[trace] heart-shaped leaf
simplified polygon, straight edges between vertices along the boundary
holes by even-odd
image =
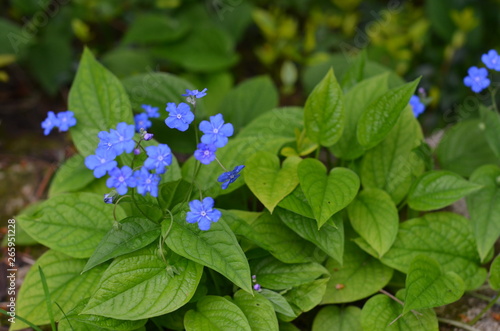
[[[335,306],[328,306],[321,309],[316,316],[313,322],[312,331],[362,331],[361,324],[361,309],[354,306],[341,307]]]
[[[328,176],[326,173],[326,168],[320,161],[313,159],[306,159],[299,164],[298,173],[300,184],[305,195],[308,201],[311,206],[319,228],[333,215],[344,208],[355,198],[360,186],[360,180],[356,173],[346,168],[337,167],[332,170]]]
[[[406,279],[406,291],[404,308],[402,313],[405,314],[411,310],[436,307],[451,303],[459,299],[463,294],[465,289],[465,285],[462,279],[455,273],[451,271],[443,272],[439,263],[434,259],[425,255],[419,255],[412,260]]]
[[[255,293],[251,294],[242,290],[240,290],[234,294],[233,304],[234,302],[243,312],[247,318],[250,326],[253,331],[279,331],[278,321],[271,302],[259,293]]]
[[[297,172],[297,168],[302,159],[299,157],[290,157],[285,160],[280,170],[280,162],[278,156],[268,152],[262,151],[255,154],[248,159],[245,164],[246,168],[244,172],[245,181],[250,189],[271,213],[279,202],[286,196],[292,192],[299,183]]]
[[[377,189],[367,189],[360,193],[352,203],[348,207],[348,213],[351,224],[358,234],[369,243],[371,247],[377,251],[379,257],[383,256],[389,249],[396,238],[399,225],[398,211],[390,196],[384,191]]]
[[[467,195],[480,189],[481,186],[466,180],[459,175],[452,172],[451,171],[431,171],[424,174],[416,180],[409,193],[408,202],[409,206],[413,209],[421,211],[426,211],[439,209],[447,206]]]

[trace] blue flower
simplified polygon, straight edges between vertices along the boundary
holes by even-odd
[[[468,69],[468,76],[464,77],[464,82],[465,86],[470,87],[475,93],[479,93],[490,85],[490,81],[487,77],[488,73],[485,68],[478,68],[474,66]]]
[[[107,150],[112,149],[113,145],[114,142],[118,140],[117,136],[115,132],[101,131],[98,134],[98,139],[99,137],[100,141],[98,144],[98,149],[102,149]]]
[[[490,69],[497,70],[495,71],[500,71],[500,58],[496,50],[491,50],[487,53],[482,55],[481,59],[484,64]]]
[[[410,99],[409,103],[412,108],[414,116],[417,117],[424,112],[425,109],[425,105],[421,102],[419,97],[415,95],[413,95]]]
[[[41,126],[44,130],[44,135],[48,135],[53,128],[59,126],[59,120],[54,113],[55,112],[50,111],[47,113],[47,117],[41,124]]]
[[[71,111],[64,111],[66,112],[61,112],[57,114],[57,117],[59,121],[59,130],[63,132],[68,131],[69,127],[75,126],[76,124],[76,120],[74,117],[74,113]]]
[[[133,175],[136,180],[137,192],[142,195],[146,195],[147,192],[149,192],[151,196],[156,197],[158,196],[158,186],[160,179],[160,175],[151,173],[144,167],[139,170],[135,171]]]
[[[103,199],[104,203],[109,204],[113,204],[113,202],[114,198],[112,194],[108,193],[106,194],[104,194],[104,198]]]
[[[127,166],[123,166],[121,169],[117,167],[113,168],[109,173],[110,177],[107,179],[106,184],[108,188],[116,188],[116,191],[121,195],[127,194],[128,187],[136,187],[136,182],[133,176],[133,172],[131,168]]]
[[[135,147],[135,143],[133,139],[135,131],[134,125],[129,125],[124,122],[120,122],[117,126],[116,130],[110,129],[112,138],[113,136],[112,147],[118,156],[124,152],[131,153]]]
[[[182,94],[182,96],[187,97],[201,98],[205,96],[206,94],[207,88],[206,88],[199,92],[198,90],[192,90],[186,89],[186,93],[184,94]]]
[[[232,171],[226,172],[225,172],[218,177],[218,182],[224,183],[222,185],[222,189],[227,189],[228,186],[236,180],[240,176],[239,172],[245,167],[244,165],[240,165],[235,167]]]
[[[149,119],[147,114],[145,113],[141,113],[134,116],[135,126],[136,131],[140,133],[141,129],[145,130],[151,127],[152,125],[151,121]]]
[[[212,197],[206,197],[202,201],[198,200],[194,200],[189,203],[190,210],[186,216],[186,221],[189,223],[198,223],[199,229],[204,231],[209,230],[212,222],[216,222],[221,218],[221,213],[218,209],[213,209],[214,201]]]
[[[180,131],[185,131],[188,129],[189,125],[194,119],[194,114],[190,110],[189,105],[185,103],[181,103],[177,106],[173,103],[168,103],[167,106],[166,111],[169,112],[169,117],[166,118],[165,122],[168,127],[173,129],[177,129]]]
[[[166,166],[171,165],[172,161],[172,156],[171,151],[168,145],[164,144],[160,144],[157,146],[149,146],[145,148],[148,156],[144,163],[144,167],[150,170],[156,169],[156,174],[162,174],[166,172]]]
[[[145,110],[145,111],[148,117],[151,118],[159,118],[160,116],[159,111],[158,113],[159,109],[158,107],[153,107],[149,105],[144,104],[140,106]]]
[[[215,160],[215,153],[217,148],[213,145],[211,144],[207,144],[201,143],[196,147],[198,148],[194,153],[194,157],[202,163],[204,164],[208,164]]]
[[[213,144],[219,148],[224,147],[228,141],[228,137],[233,135],[234,130],[232,124],[228,123],[224,124],[224,122],[222,114],[218,114],[210,117],[210,122],[206,121],[202,121],[199,126],[199,129],[205,134],[201,137],[201,141],[206,144]]]
[[[144,131],[142,136],[145,141],[149,141],[150,140],[154,137],[154,134],[150,133],[149,133],[146,131]]]
[[[116,152],[112,149],[107,150],[98,148],[95,153],[95,155],[90,155],[85,158],[85,164],[87,168],[94,171],[94,175],[96,178],[100,178],[104,176],[107,172],[118,166],[116,160],[115,162]]]

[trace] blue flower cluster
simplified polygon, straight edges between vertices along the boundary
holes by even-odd
[[[485,89],[489,86],[491,82],[488,76],[488,72],[486,68],[480,68],[473,66],[468,69],[468,76],[465,77],[463,81],[465,86],[470,87],[473,92],[479,93]],[[491,50],[487,53],[482,55],[481,59],[488,69],[500,71],[500,57],[496,50]]]
[[[76,126],[76,120],[73,112],[68,110],[69,111],[61,112],[56,115],[51,111],[48,112],[47,117],[41,124],[41,126],[44,130],[44,135],[48,135],[51,131],[53,129],[56,127],[58,128],[60,132],[65,132],[69,130],[69,127]]]
[[[122,122],[117,124],[117,128],[99,132],[98,136],[100,141],[94,155],[90,155],[85,158],[85,164],[89,169],[94,171],[94,177],[100,178],[107,174],[110,175],[105,184],[110,188],[115,188],[118,194],[122,195],[126,194],[129,188],[137,188],[138,193],[144,195],[148,193],[154,197],[158,197],[158,185],[160,181],[160,174],[166,173],[166,167],[172,164],[172,156],[170,148],[165,144],[160,144],[157,146],[149,146],[145,148],[146,153],[148,157],[141,168],[135,171],[128,166],[118,167],[116,157],[124,153],[132,153],[137,154],[136,149],[137,144],[134,140],[135,126]],[[142,140],[151,140],[152,134],[142,130]]]
[[[152,125],[152,122],[148,119],[153,118],[159,118],[160,116],[159,111],[158,113],[159,108],[144,104],[140,107],[144,109],[144,112],[137,114],[134,116],[135,128],[137,132],[141,132],[141,129],[145,130],[149,129]]]
[[[425,106],[421,101],[419,96],[415,95],[413,95],[410,99],[409,103],[412,109],[414,116],[417,117],[422,114],[425,110]]]

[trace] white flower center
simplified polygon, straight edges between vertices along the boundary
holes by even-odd
[[[146,183],[149,184],[152,182],[151,179],[147,178],[149,179],[146,179]]]
[[[210,151],[206,150],[205,152],[204,150],[204,155],[207,156],[210,154]]]
[[[199,214],[201,214],[201,216],[205,217],[207,215],[205,211],[203,211]]]
[[[182,115],[180,114],[178,114],[176,115],[177,119],[181,119],[182,117]]]
[[[121,176],[117,179],[121,182],[124,182],[125,180],[126,179],[122,176]]]
[[[219,131],[217,128],[214,128],[213,131],[213,133],[217,134]]]
[[[158,161],[163,161],[163,156],[159,155],[161,156],[158,156],[158,159],[157,157]]]

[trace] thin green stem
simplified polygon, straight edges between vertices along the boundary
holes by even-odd
[[[225,168],[217,157],[215,157],[215,159],[225,172],[227,172],[229,171]]]
[[[484,301],[489,302],[491,299],[491,297],[489,297],[480,293],[474,292],[476,291],[470,291],[472,292],[467,292],[467,296],[468,295],[472,297],[477,298]]]
[[[481,331],[464,323],[446,318],[439,317],[437,318],[439,322],[444,323],[458,327],[468,331]]]
[[[497,90],[496,88],[494,89],[490,89],[490,93],[493,109],[498,112],[497,103],[496,105],[496,100],[495,96],[496,97]]]
[[[490,301],[484,309],[472,320],[468,323],[469,325],[473,325],[483,317],[489,310],[498,300],[500,297],[500,292],[498,292],[493,299],[490,300]]]
[[[113,217],[115,222],[118,222],[116,218],[116,208],[121,200],[127,197],[130,197],[130,195],[125,195],[121,197],[116,201],[116,203],[114,205],[113,213]]]
[[[57,331],[53,312],[52,308],[52,304],[51,300],[50,293],[44,273],[41,267],[39,265],[38,269],[40,276],[45,296],[48,315],[51,325],[51,327],[53,331]]]
[[[42,329],[38,327],[37,326],[26,319],[20,316],[16,313],[15,318],[16,319],[18,319],[32,328],[37,331],[42,331]],[[0,308],[0,312],[9,318],[13,317],[5,310]]]

